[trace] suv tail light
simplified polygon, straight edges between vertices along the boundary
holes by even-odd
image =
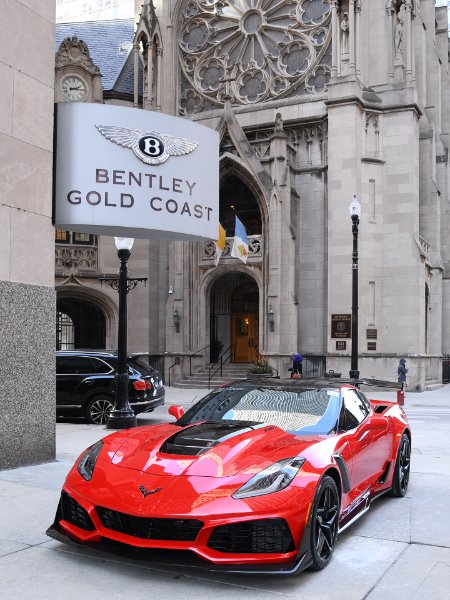
[[[133,387],[138,391],[143,391],[152,389],[152,384],[147,380],[135,380],[137,381],[133,381]]]

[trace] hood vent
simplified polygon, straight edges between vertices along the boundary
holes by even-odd
[[[250,431],[260,424],[233,421],[227,422],[223,421],[219,423],[215,422],[206,422],[188,427],[176,433],[165,441],[160,450],[162,453],[174,455],[182,455],[199,456],[212,448],[218,444],[234,436]]]

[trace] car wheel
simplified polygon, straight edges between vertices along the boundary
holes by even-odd
[[[396,497],[405,497],[408,488],[410,472],[410,466],[411,444],[408,435],[404,433],[400,442],[396,461],[392,487],[390,491],[390,495]]]
[[[86,418],[89,423],[94,424],[104,424],[111,411],[113,407],[113,404],[110,398],[104,397],[95,397],[89,401],[86,410]]]
[[[311,517],[310,550],[312,561],[311,568],[315,570],[323,569],[330,561],[337,540],[338,532],[340,500],[339,493],[336,483],[331,477],[326,475],[320,483],[315,495]]]

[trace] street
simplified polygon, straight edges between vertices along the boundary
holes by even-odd
[[[412,470],[409,490],[406,498],[382,497],[374,503],[368,513],[340,536],[332,561],[325,570],[318,572],[307,571],[296,577],[246,576],[215,574],[178,568],[156,567],[130,560],[122,560],[85,549],[72,548],[48,538],[44,532],[53,521],[62,483],[74,460],[85,447],[107,434],[104,428],[70,420],[59,420],[57,424],[57,462],[0,472],[1,515],[0,520],[0,573],[4,597],[9,600],[46,599],[146,599],[150,597],[205,600],[220,594],[229,600],[274,598],[300,598],[304,600],[380,600],[389,597],[399,600],[450,600],[450,524],[448,504],[450,489],[450,384],[438,390],[406,394],[405,408],[412,427]],[[189,405],[203,395],[205,391],[166,389],[166,405],[147,415],[138,415],[138,425],[173,420],[166,412],[169,404]],[[393,398],[393,393],[376,393],[377,398]]]

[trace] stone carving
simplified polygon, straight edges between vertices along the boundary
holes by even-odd
[[[200,96],[204,103],[192,102],[187,105],[186,97],[182,98],[180,108],[183,115],[201,111],[207,105],[222,106],[229,94],[232,104],[245,105],[289,96],[303,85],[306,93],[312,94],[325,91],[330,75],[330,66],[321,62],[328,48],[331,38],[331,15],[330,0],[215,0],[186,0],[182,6],[182,17],[178,38],[179,60],[183,75],[183,85],[186,95],[190,92]],[[232,83],[226,91],[226,79]]]
[[[63,39],[55,58],[55,63],[56,69],[70,64],[72,66],[77,65],[83,67],[85,70],[93,75],[99,74],[100,72],[99,68],[94,64],[90,56],[89,50],[85,42],[74,36]]]
[[[283,125],[283,121],[282,116],[280,112],[279,112],[276,114],[274,131],[277,132],[284,132]]]
[[[349,24],[348,15],[345,11],[341,23],[341,33],[342,31],[341,40],[341,52],[343,57],[347,57],[349,52]]]
[[[403,22],[400,16],[398,14],[394,35],[395,60],[399,62],[402,60],[403,52],[402,48],[403,30]]]

